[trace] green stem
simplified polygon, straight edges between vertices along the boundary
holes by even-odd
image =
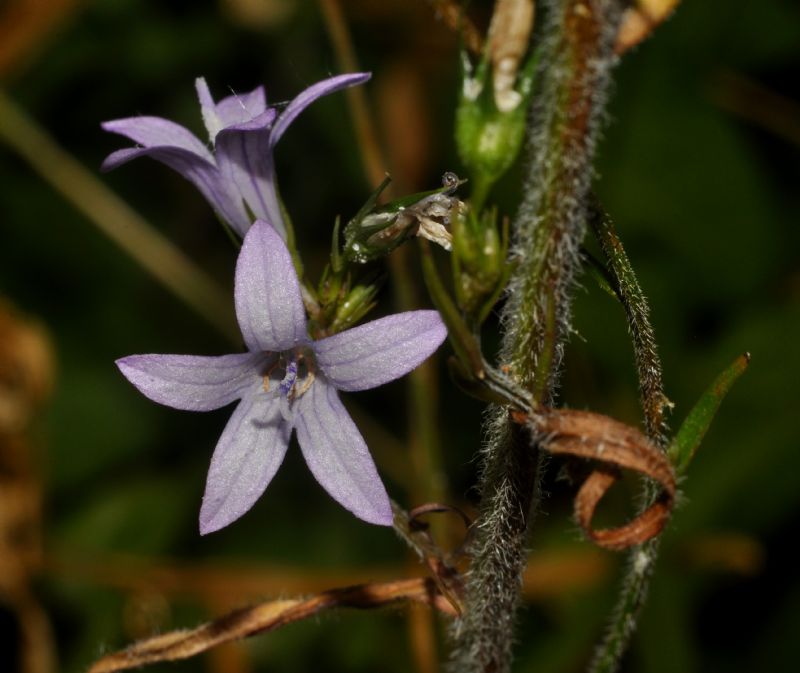
[[[663,391],[662,366],[658,355],[654,331],[649,320],[649,306],[621,241],[610,218],[597,206],[590,215],[589,221],[599,241],[606,260],[612,286],[625,310],[632,339],[646,430],[650,438],[663,448],[667,430],[663,410],[670,405]]]
[[[594,150],[614,62],[613,47],[621,9],[614,0],[551,0],[545,4],[543,87],[529,122],[527,171],[524,177],[523,200],[514,225],[513,256],[517,264],[511,279],[501,322],[505,328],[501,356],[515,381],[533,394],[533,404],[552,404],[565,339],[569,336],[571,292],[579,261],[579,251],[584,232]],[[541,454],[536,445],[537,438],[509,422],[507,408],[496,406],[487,433],[481,488],[480,516],[472,548],[473,559],[467,582],[464,617],[454,628],[455,646],[449,669],[452,673],[506,673],[511,668],[514,621],[527,554],[525,546],[538,495],[538,483],[541,472]]]
[[[605,256],[611,284],[626,312],[634,349],[634,357],[638,375],[641,401],[647,434],[652,441],[663,450],[666,444],[666,427],[663,410],[669,403],[663,391],[662,368],[657,351],[654,331],[649,321],[649,305],[610,218],[609,218],[596,203],[589,220]],[[645,601],[650,581],[658,555],[660,539],[658,537],[631,549],[621,588],[608,630],[596,652],[589,669],[592,673],[611,673],[617,669],[638,623],[638,618]],[[659,490],[655,484],[648,482],[644,487],[641,512],[650,506],[658,495]]]
[[[628,563],[622,585],[608,630],[589,667],[590,673],[612,673],[617,670],[638,623],[638,618],[646,599],[650,581],[654,568],[660,544],[660,538],[656,537],[647,542],[632,549],[629,554]],[[646,505],[651,504],[655,496],[653,487],[647,486]]]

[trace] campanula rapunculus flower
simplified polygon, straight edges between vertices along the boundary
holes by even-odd
[[[260,87],[249,93],[227,97],[215,104],[204,79],[198,78],[196,85],[203,119],[212,145],[211,149],[186,128],[166,119],[150,116],[141,116],[104,122],[101,128],[127,137],[140,146],[112,152],[103,163],[102,170],[110,170],[139,156],[149,156],[171,167],[196,186],[216,211],[219,217],[243,237],[252,223],[251,214],[272,224],[284,239],[286,234],[275,185],[273,152],[276,144],[288,127],[303,110],[320,97],[366,81],[370,73],[354,73],[333,77],[319,82],[304,90],[278,113],[278,108],[267,106],[264,88]]]
[[[389,500],[364,440],[339,399],[337,390],[358,391],[380,386],[413,370],[435,351],[446,337],[446,330],[437,311],[421,310],[391,315],[313,342],[308,336],[299,283],[287,246],[270,225],[258,220],[247,233],[236,265],[235,304],[238,321],[248,352],[214,357],[175,355],[134,355],[117,360],[117,365],[130,382],[153,401],[183,410],[208,411],[240,400],[218,442],[210,466],[200,517],[200,530],[203,535],[226,526],[250,509],[266,488],[284,458],[293,428],[297,434],[301,451],[313,475],[335,500],[366,522],[391,526],[392,514]]]

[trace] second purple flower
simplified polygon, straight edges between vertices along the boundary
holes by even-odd
[[[221,218],[243,238],[255,217],[269,222],[285,240],[286,232],[275,184],[273,153],[276,144],[296,117],[315,100],[330,93],[368,81],[370,73],[354,73],[332,77],[310,86],[296,97],[279,114],[276,108],[267,106],[264,88],[259,87],[249,93],[227,97],[218,102],[214,102],[204,78],[197,79],[196,85],[203,118],[213,150],[184,127],[161,117],[141,116],[103,122],[103,129],[125,136],[139,146],[113,152],[103,163],[103,170],[110,170],[140,156],[149,156],[174,169],[198,188]]]

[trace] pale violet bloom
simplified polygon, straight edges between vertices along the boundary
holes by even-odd
[[[370,73],[353,73],[330,78],[310,86],[278,112],[277,108],[267,106],[264,88],[260,87],[249,93],[229,96],[215,103],[203,78],[197,79],[196,84],[203,119],[210,138],[212,149],[184,127],[161,117],[141,116],[104,122],[101,128],[125,136],[136,143],[138,147],[119,150],[108,156],[102,166],[103,170],[110,170],[140,156],[149,156],[171,167],[196,186],[221,218],[243,237],[252,223],[251,214],[272,224],[284,239],[286,234],[275,185],[273,154],[275,146],[294,119],[316,99],[344,88],[365,82],[370,77]]]
[[[434,352],[446,337],[446,329],[437,311],[423,310],[391,315],[316,341],[309,339],[299,283],[287,247],[274,229],[263,221],[256,221],[247,233],[236,265],[235,304],[238,321],[248,352],[214,357],[178,355],[134,355],[117,360],[117,365],[130,382],[153,401],[183,410],[208,411],[240,400],[218,442],[210,466],[200,517],[200,531],[204,534],[218,530],[245,514],[263,493],[284,458],[294,428],[303,455],[313,475],[335,500],[366,522],[391,526],[392,514],[389,500],[364,440],[339,399],[337,390],[358,391],[380,386],[413,370]]]

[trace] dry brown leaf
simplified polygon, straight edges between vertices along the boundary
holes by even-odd
[[[529,424],[542,439],[541,446],[552,454],[573,456],[598,462],[602,465],[594,470],[582,485],[575,499],[575,512],[577,521],[589,538],[599,545],[610,549],[619,550],[642,543],[658,534],[662,530],[670,516],[676,492],[676,481],[673,468],[665,455],[640,431],[604,415],[590,412],[562,409],[550,409],[530,417],[517,413],[513,414],[515,421]],[[593,529],[591,524],[597,505],[611,486],[620,478],[622,469],[633,470],[659,483],[663,490],[654,503],[632,521],[620,527],[608,529]]]

